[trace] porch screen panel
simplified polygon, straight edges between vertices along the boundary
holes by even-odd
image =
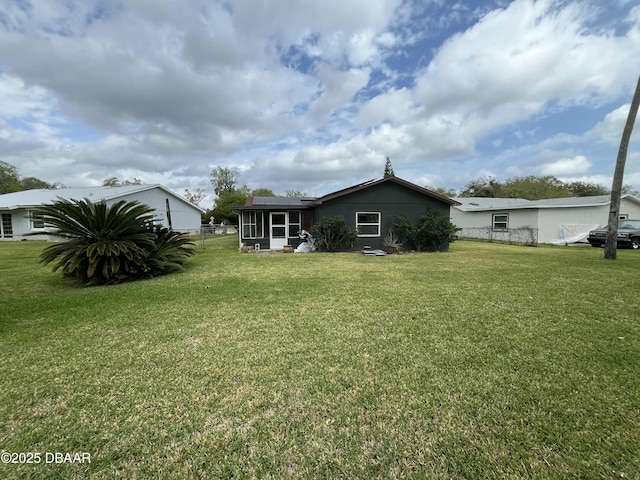
[[[256,211],[244,211],[242,215],[242,224],[243,238],[263,238],[263,227],[264,223],[263,218],[263,213]]]
[[[275,238],[286,238],[286,213],[272,213],[271,219],[272,223],[271,227],[272,237]]]
[[[300,229],[301,231],[301,212],[297,211],[289,211],[289,228],[288,237],[290,238],[297,237]]]

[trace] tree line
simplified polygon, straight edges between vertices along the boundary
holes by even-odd
[[[610,194],[610,189],[600,184],[578,181],[563,181],[553,176],[529,176],[513,177],[502,182],[489,175],[471,181],[460,191],[438,187],[429,188],[446,196],[508,198],[521,198],[529,200],[537,200],[551,198],[578,197]],[[203,215],[203,220],[209,221],[211,216],[215,217],[215,221],[228,223],[236,221],[236,215],[231,208],[236,205],[243,205],[249,196],[280,196],[267,188],[250,189],[247,185],[237,186],[240,175],[238,170],[225,166],[217,166],[211,171],[210,180],[216,198],[214,204]],[[61,183],[51,184],[34,177],[22,178],[16,167],[0,160],[0,194],[33,189],[51,189],[64,187]],[[142,185],[140,178],[120,179],[116,177],[111,177],[103,181],[103,186]],[[208,194],[205,190],[199,188],[192,192],[186,188],[183,196],[193,204],[199,205]],[[281,196],[292,197],[301,197],[308,196],[307,192],[288,190]],[[640,198],[640,191],[628,185],[623,185],[622,194],[630,193]],[[395,175],[390,161],[387,157],[384,174],[385,177]]]
[[[238,181],[241,174],[235,169],[224,166],[218,166],[211,171],[210,179],[216,198],[213,208],[206,211],[203,215],[203,219],[208,219],[213,216],[216,222],[235,223],[237,220],[237,216],[232,210],[232,206],[244,205],[249,196],[280,196],[269,189],[265,188],[251,189],[245,184],[238,186]],[[204,193],[200,188],[195,193],[185,190],[185,198],[197,205],[204,197]],[[309,196],[307,192],[292,190],[288,190],[281,196],[289,197],[304,197]]]
[[[553,176],[532,176],[512,177],[502,183],[489,175],[469,182],[459,193],[459,197],[520,198],[530,200],[536,200],[552,198],[593,196],[610,194],[610,189],[600,184],[578,181],[563,181]],[[623,193],[630,193],[638,196],[639,192],[627,184],[623,189]]]
[[[50,184],[35,177],[28,177],[22,178],[19,173],[16,167],[4,161],[0,161],[0,194],[12,193],[25,190],[38,189],[49,189],[58,188],[59,184]]]

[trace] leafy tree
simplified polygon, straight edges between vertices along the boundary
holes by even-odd
[[[621,194],[629,194],[634,196],[638,198],[640,198],[640,190],[631,185],[623,185],[622,189],[621,190]]]
[[[533,176],[528,176],[524,177],[514,177],[507,180],[501,187],[501,196],[508,198],[523,198],[529,200],[536,200],[550,198],[559,198],[571,196],[570,192],[562,181],[553,176],[545,176],[541,177]]]
[[[199,205],[201,201],[205,198],[206,194],[203,189],[199,188],[197,188],[195,192],[191,193],[189,189],[185,189],[184,192],[184,196],[186,200],[195,205]]]
[[[224,192],[233,192],[236,188],[236,184],[240,175],[238,171],[227,167],[219,166],[212,170],[211,175],[211,183],[214,188],[215,195],[219,197]]]
[[[491,177],[484,177],[468,183],[460,194],[461,197],[520,198],[535,200],[551,198],[559,198],[573,196],[583,196],[600,195],[608,193],[606,187],[596,184],[581,182],[564,182],[553,176],[525,176],[523,177],[513,177],[502,183]]]
[[[610,193],[607,187],[598,184],[578,181],[566,183],[566,187],[571,195],[577,197],[604,195]]]
[[[52,185],[44,181],[34,177],[27,177],[20,180],[20,184],[21,190],[44,189],[54,189],[56,185]]]
[[[307,192],[295,190],[286,190],[284,195],[285,197],[296,198],[309,197],[309,193]]]
[[[237,222],[237,215],[233,212],[232,207],[237,206],[244,205],[248,196],[239,191],[228,191],[226,192],[222,192],[216,201],[212,214],[217,220],[222,221],[228,224]]]
[[[386,160],[384,172],[384,178],[395,176],[395,174],[390,160],[389,157],[386,157]]]
[[[54,203],[37,208],[35,214],[41,216],[45,223],[54,227],[53,234],[64,237],[66,241],[53,244],[45,248],[41,254],[40,261],[44,264],[54,263],[53,271],[61,270],[64,275],[74,277],[85,284],[109,284],[166,274],[179,269],[189,255],[193,254],[192,244],[184,234],[174,232],[153,223],[153,209],[136,201],[127,202],[122,200],[109,207],[104,202],[94,203],[87,199],[81,201],[61,199]]]
[[[120,179],[117,177],[111,177],[103,181],[103,186],[112,187],[124,186],[133,185],[141,185],[142,183],[140,179],[134,177],[133,179]]]
[[[18,172],[16,167],[0,160],[0,194],[10,193],[14,192],[21,191],[21,187]]]
[[[502,184],[489,175],[470,182],[467,184],[460,194],[461,197],[483,197],[496,198],[502,196]]]
[[[251,196],[256,196],[273,197],[277,196],[272,190],[265,188],[259,188],[257,189],[256,189],[251,192]]]
[[[34,177],[29,177],[21,179],[16,167],[4,161],[0,161],[0,194],[10,193],[38,188],[49,189],[55,188],[55,186]]]
[[[428,187],[428,189],[445,196],[450,197],[455,197],[457,196],[457,192],[456,190],[452,188],[434,187]]]
[[[348,251],[352,249],[357,239],[358,234],[356,230],[348,226],[343,216],[325,218],[322,222],[316,224],[312,227],[310,232],[313,236],[315,240],[315,244],[318,250],[323,250],[329,252],[334,252],[342,250]]]

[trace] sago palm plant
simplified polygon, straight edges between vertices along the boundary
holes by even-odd
[[[170,230],[160,225],[153,225],[150,230],[153,234],[154,238],[153,245],[145,251],[145,255],[142,274],[145,276],[155,276],[170,273],[181,269],[186,258],[194,254],[193,243],[184,234]]]
[[[92,203],[88,198],[80,201],[60,199],[53,204],[40,207],[35,214],[41,216],[46,225],[54,227],[53,233],[67,240],[47,247],[42,252],[40,260],[45,264],[54,263],[53,271],[61,270],[65,276],[74,276],[84,283],[99,284],[115,283],[136,278],[153,276],[173,271],[190,252],[188,248],[189,241],[180,234],[163,249],[174,249],[173,257],[167,254],[159,258],[155,252],[150,259],[149,254],[157,251],[159,236],[153,223],[153,209],[136,201],[120,201],[109,207],[104,202]]]

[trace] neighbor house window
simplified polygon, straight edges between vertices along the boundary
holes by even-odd
[[[244,211],[242,214],[242,224],[243,238],[264,238],[263,231],[263,212],[259,211]]]
[[[356,226],[359,237],[376,237],[380,236],[380,220],[381,216],[379,212],[356,212]]]
[[[298,232],[302,229],[301,223],[302,215],[300,211],[289,211],[289,220],[288,237],[291,238],[298,237]]]
[[[492,225],[493,230],[502,231],[504,231],[508,229],[508,214],[493,214],[493,218]]]
[[[45,224],[43,219],[42,216],[30,210],[29,214],[29,218],[31,226],[31,229],[43,229],[45,228]]]
[[[12,222],[12,217],[10,213],[3,213],[2,215],[0,231],[0,237],[5,238],[9,238],[13,237]]]

